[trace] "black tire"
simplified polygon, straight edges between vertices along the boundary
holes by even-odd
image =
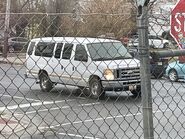
[[[98,77],[92,77],[94,78],[90,79],[89,83],[89,87],[90,95],[92,98],[99,99],[101,100],[105,98],[105,92],[101,83],[100,79],[96,78]]]
[[[162,78],[164,73],[162,71],[161,73],[153,72],[152,75],[153,75],[155,79],[159,79]]]
[[[178,81],[178,75],[175,69],[171,69],[168,74],[168,76],[169,80],[174,82]]]
[[[53,84],[50,79],[48,75],[44,72],[43,72],[39,75],[40,83],[40,87],[43,92],[48,92],[52,90],[53,86]]]
[[[15,50],[13,46],[9,46],[9,51],[8,49],[9,53],[14,53],[15,51]]]
[[[157,48],[154,46],[156,45],[150,45],[149,47],[153,49]]]
[[[141,86],[137,86],[137,88],[136,89],[131,91],[131,92],[134,96],[135,97],[141,97]]]
[[[164,43],[164,47],[162,48],[168,48],[169,47],[169,43]]]

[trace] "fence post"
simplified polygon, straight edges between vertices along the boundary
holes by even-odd
[[[10,15],[10,10],[11,0],[7,0],[6,3],[6,11],[5,20],[4,35],[4,41],[3,56],[5,58],[7,58],[8,48],[8,44],[9,30]]]
[[[150,65],[150,60],[149,56],[150,56],[149,50],[148,33],[148,13],[147,15],[148,9],[147,4],[143,5],[145,6],[139,6],[138,9],[138,14],[137,21],[139,37],[139,47],[140,63],[141,83],[142,101],[143,119],[144,137],[144,139],[154,139],[153,117],[152,103],[151,84]]]

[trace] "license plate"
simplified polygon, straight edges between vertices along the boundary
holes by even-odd
[[[136,85],[130,85],[129,87],[129,91],[135,90],[136,89]]]
[[[158,62],[158,65],[162,65],[162,62]]]

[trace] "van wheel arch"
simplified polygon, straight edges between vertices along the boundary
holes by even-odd
[[[90,82],[93,78],[97,78],[97,79],[101,80],[99,76],[97,75],[91,75],[89,78],[89,84]]]
[[[48,77],[48,75],[47,71],[43,70],[39,70],[38,77],[43,73],[45,73]]]

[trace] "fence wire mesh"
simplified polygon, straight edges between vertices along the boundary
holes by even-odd
[[[140,68],[139,45],[136,21],[136,8],[127,8],[132,5],[127,3],[127,7],[117,8],[117,11],[110,14],[104,11],[96,13],[91,8],[83,9],[83,13],[77,8],[73,9],[72,13],[10,13],[10,27],[8,27],[8,54],[6,58],[0,56],[0,134],[0,138],[5,139],[12,139],[19,138],[23,139],[34,138],[34,139],[45,138],[49,139],[72,138],[101,139],[105,138],[110,139],[129,139],[144,138],[143,118],[142,105],[142,95],[141,88],[146,86],[140,86]],[[180,57],[153,58],[151,55],[149,65],[151,72],[151,80],[154,132],[154,138],[184,138],[184,129],[185,117],[184,106],[185,101],[184,92],[184,64],[177,59]],[[155,14],[151,11],[149,14],[149,44],[150,52],[159,51],[174,50],[178,49],[177,45],[169,33],[170,21],[170,15],[163,12],[159,14]],[[7,14],[1,13],[2,19],[0,22],[1,41],[0,49],[3,53],[3,48],[6,40],[4,37],[4,18]],[[103,8],[109,7],[111,5],[107,5]],[[95,7],[98,5],[90,5]],[[115,8],[111,6],[110,9]]]

